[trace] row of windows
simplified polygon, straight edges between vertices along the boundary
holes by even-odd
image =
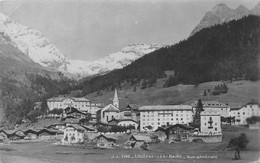
[[[170,111],[151,111],[141,112],[144,114],[149,114],[162,113],[181,113],[192,112],[190,111],[177,111],[174,110]]]
[[[159,122],[156,124],[161,125],[172,125],[177,124],[177,123],[171,122]],[[147,123],[144,122],[141,124],[146,125],[154,125],[157,123],[151,122],[152,123],[147,122]],[[183,124],[186,122],[182,121],[180,123],[179,121],[178,124]]]
[[[160,114],[157,116],[166,117],[171,117],[175,115],[173,114]],[[143,115],[143,117],[154,117],[154,115]],[[182,118],[183,114],[176,114],[176,118],[177,117],[180,115]],[[186,114],[186,116],[191,116],[188,114]]]
[[[167,121],[171,120],[172,121],[176,120],[176,121],[180,120],[184,120],[184,118],[175,118],[177,119],[173,118],[161,118],[163,119],[158,118],[158,121],[162,120],[163,121]],[[150,121],[154,121],[154,119],[152,118],[150,119],[142,119],[143,121],[147,121],[145,120]],[[187,116],[186,120],[188,121],[189,119]]]

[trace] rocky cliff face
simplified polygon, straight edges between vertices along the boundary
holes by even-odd
[[[226,4],[222,3],[217,5],[210,11],[208,11],[200,22],[194,29],[191,33],[190,36],[194,35],[197,32],[205,28],[206,28],[219,24],[233,20],[241,19],[243,17],[251,14],[256,15],[260,15],[260,3],[255,6],[256,7],[251,10],[247,9],[245,6],[241,5],[239,5],[236,9],[232,9],[227,6]]]

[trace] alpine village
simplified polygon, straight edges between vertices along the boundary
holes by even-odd
[[[49,71],[46,67],[42,68],[26,58],[15,59],[22,51],[15,47],[15,37],[4,30],[0,37],[0,55],[1,59],[0,88],[0,121],[0,158],[3,153],[16,147],[21,150],[20,146],[33,145],[32,151],[42,143],[47,144],[56,151],[52,153],[65,161],[72,162],[72,157],[76,158],[77,152],[83,152],[82,161],[87,162],[93,159],[100,163],[99,157],[107,160],[107,162],[127,161],[125,158],[134,159],[144,162],[149,162],[149,156],[158,161],[187,162],[191,160],[195,162],[252,162],[259,160],[260,142],[259,136],[260,126],[259,85],[260,27],[260,3],[250,10],[241,5],[236,9],[232,9],[224,4],[219,4],[208,12],[188,38],[173,45],[153,45],[154,49],[141,57],[122,67],[79,79],[67,77],[63,71]],[[1,15],[1,27],[14,21]],[[89,153],[83,151],[91,151],[95,153],[112,154],[106,157]],[[218,16],[220,21],[211,21]],[[131,46],[144,46],[144,44],[137,44]],[[44,160],[44,154],[42,154],[39,158]],[[10,55],[10,59],[5,59],[6,55]],[[6,69],[5,65],[10,65]]]

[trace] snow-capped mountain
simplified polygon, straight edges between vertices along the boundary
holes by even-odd
[[[6,16],[0,13],[0,32],[2,32],[6,35],[11,39],[10,41],[20,50],[25,54],[26,54],[35,62],[39,64],[44,67],[59,69],[66,66],[67,60],[67,58],[43,35],[37,30],[22,25],[10,19]]]
[[[62,71],[65,75],[70,74],[74,74],[81,77],[103,73],[116,69],[120,69],[129,64],[133,61],[161,47],[161,45],[157,45],[137,44],[131,45],[124,48],[119,52],[114,53],[92,62],[79,60],[70,60],[64,56],[62,52],[53,45],[53,43],[37,30],[27,27],[16,22],[10,19],[6,16],[0,13],[0,32],[4,33],[9,39],[10,37],[10,42],[35,62],[46,68],[52,68],[52,70]]]
[[[197,32],[203,29],[204,28],[210,27],[215,25],[225,23],[223,22],[228,22],[232,20],[235,20],[240,19],[245,16],[250,15],[248,14],[260,15],[260,3],[256,5],[254,9],[251,10],[251,11],[244,6],[243,5],[239,5],[236,9],[232,9],[227,6],[227,5],[223,3],[219,3],[221,4],[217,4],[211,11],[208,11],[200,22],[194,29],[191,33],[190,36],[194,35]]]
[[[115,69],[119,69],[124,67],[126,66],[135,60],[141,57],[158,49],[164,45],[154,44],[149,44],[151,45],[145,44],[134,44],[128,46],[124,48],[120,51],[115,53],[110,54],[106,56],[105,57],[92,62],[83,61],[79,60],[70,60],[68,64],[67,65],[67,71],[72,73],[75,74],[86,76],[102,73],[104,73]]]

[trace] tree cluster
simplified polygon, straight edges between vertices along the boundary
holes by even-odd
[[[228,88],[226,84],[224,83],[216,86],[215,87],[212,93],[214,96],[227,93],[228,92]]]

